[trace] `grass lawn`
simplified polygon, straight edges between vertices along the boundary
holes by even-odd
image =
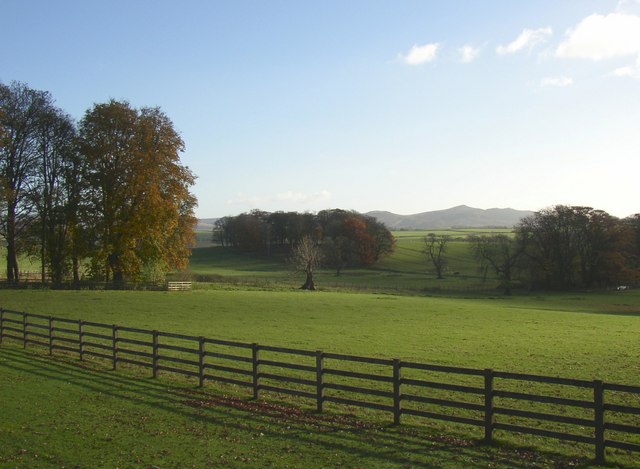
[[[455,366],[556,376],[640,385],[640,291],[528,295],[509,297],[474,294],[476,288],[491,289],[493,281],[482,282],[472,258],[466,230],[454,230],[449,247],[449,271],[445,280],[436,280],[422,253],[424,232],[397,232],[397,252],[371,269],[348,269],[338,278],[330,271],[319,271],[316,284],[325,291],[305,292],[294,289],[302,280],[288,272],[281,259],[238,254],[213,246],[195,249],[190,265],[192,273],[226,280],[221,284],[201,284],[189,292],[0,290],[0,307],[54,316],[244,342]],[[246,390],[209,382],[201,391],[192,380],[162,373],[159,380],[148,379],[149,371],[126,366],[114,372],[106,362],[98,359],[79,363],[76,356],[57,352],[52,359],[36,346],[23,351],[20,344],[8,339],[0,348],[0,467],[220,467],[571,467],[584,465],[593,454],[592,448],[543,438],[498,433],[499,446],[488,448],[472,443],[482,435],[473,427],[407,418],[400,427],[389,426],[390,416],[357,408],[330,406],[327,413],[316,415],[310,402],[268,393],[264,401],[251,401]],[[548,393],[562,397],[590,400],[589,392],[576,396],[565,390],[541,386],[514,391]],[[616,465],[633,467],[640,455],[608,450],[608,458]],[[456,298],[424,296],[421,291],[457,290]],[[613,401],[640,408],[640,399],[610,395]],[[532,403],[531,410],[550,413],[565,411]],[[633,416],[622,423],[640,426],[640,418]],[[574,412],[570,416],[590,419],[589,413]],[[457,399],[442,391],[433,397]],[[588,435],[591,430],[582,428],[577,433]],[[409,296],[394,293],[410,290]]]
[[[583,467],[588,460],[505,446],[485,447],[447,433],[408,426],[395,427],[350,416],[331,414],[321,415],[280,404],[244,400],[207,387],[205,392],[167,378],[155,381],[127,371],[111,372],[55,357],[53,359],[14,347],[1,346],[0,351],[0,392],[2,396],[2,417],[0,421],[0,468],[55,468],[66,467],[91,468],[168,467],[295,468],[377,467],[384,468],[432,467],[454,468],[463,467]]]
[[[466,239],[469,235],[494,233],[501,230],[480,231],[476,230],[441,230],[434,233],[451,235],[452,238],[447,247],[447,266],[444,279],[437,279],[432,265],[423,252],[424,248],[424,238],[429,231],[405,231],[393,232],[396,239],[396,249],[394,253],[368,268],[352,268],[344,269],[339,277],[333,269],[320,269],[316,274],[316,284],[321,288],[346,288],[372,290],[401,291],[463,291],[493,290],[498,283],[491,277],[485,281],[479,273],[477,264],[472,255],[471,245]],[[207,246],[194,249],[190,262],[190,271],[204,279],[233,281],[267,285],[280,284],[293,286],[303,283],[301,277],[294,274],[286,264],[284,255],[276,251],[270,256],[241,253],[219,246]]]
[[[277,467],[401,467],[422,466],[477,467],[552,466],[562,459],[566,465],[582,464],[565,458],[591,458],[592,449],[541,438],[501,434],[502,446],[488,449],[471,443],[479,434],[471,428],[407,419],[406,426],[389,427],[389,416],[358,409],[347,410],[336,407],[321,416],[312,413],[313,405],[272,395],[260,404],[247,399],[250,394],[209,382],[203,394],[193,382],[164,373],[158,381],[148,379],[148,371],[127,367],[114,373],[103,360],[80,365],[75,357],[56,356],[53,362],[35,347],[23,352],[19,344],[8,342],[0,348],[1,390],[5,404],[0,432],[0,466],[15,467],[78,465],[119,466],[215,466],[217,460],[230,466]],[[462,299],[322,292],[211,289],[188,292],[131,292],[16,290],[0,290],[1,307],[31,312],[232,340],[379,357],[394,357],[422,362],[580,378],[631,384],[640,383],[640,320],[640,293],[635,291],[582,295],[552,295],[506,298]],[[631,467],[638,456],[609,451],[609,460]],[[523,452],[528,445],[537,449]]]
[[[324,292],[212,289],[185,292],[0,290],[0,305],[5,308],[50,315],[217,338],[307,349],[414,360],[430,363],[545,374],[637,384],[640,380],[640,307],[640,291],[629,291],[600,294],[565,294],[474,299]]]

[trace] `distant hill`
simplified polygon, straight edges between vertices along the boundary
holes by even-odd
[[[522,218],[532,215],[533,211],[527,211],[504,208],[479,209],[464,205],[460,205],[449,209],[425,212],[411,215],[400,215],[384,211],[376,211],[368,212],[367,215],[374,217],[392,230],[405,229],[417,229],[465,227],[474,228],[497,227],[514,227]]]
[[[212,231],[214,227],[215,223],[218,219],[219,218],[205,218],[201,219],[198,219],[198,222],[196,228],[197,231]]]
[[[386,225],[390,229],[427,229],[463,227],[474,228],[499,227],[511,227],[517,224],[522,218],[532,215],[533,211],[525,211],[508,208],[494,208],[485,210],[462,205],[448,209],[426,212],[410,215],[400,215],[385,211],[373,211],[366,214],[375,218]],[[199,220],[196,229],[200,231],[212,231],[218,218],[204,218]]]

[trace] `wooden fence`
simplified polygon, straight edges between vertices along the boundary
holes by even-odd
[[[585,380],[426,364],[394,359],[375,358],[245,343],[41,315],[0,309],[0,344],[5,338],[20,341],[24,347],[35,345],[47,348],[51,355],[56,349],[79,354],[80,361],[89,356],[109,360],[115,370],[121,362],[151,369],[154,378],[160,371],[180,374],[196,378],[201,386],[207,381],[215,381],[247,388],[257,400],[264,391],[287,394],[312,400],[320,413],[330,403],[368,408],[392,414],[394,424],[400,424],[404,417],[433,419],[478,427],[485,443],[490,445],[496,432],[515,432],[592,445],[595,451],[595,462],[604,463],[606,449],[610,447],[640,453],[640,387]],[[579,390],[579,398],[558,397],[568,394],[557,388]],[[535,385],[542,386],[545,394],[531,392]],[[540,410],[544,406],[550,406],[552,410]]]
[[[171,282],[167,282],[167,290],[170,291],[187,291],[192,289],[192,282],[187,282],[169,281]]]

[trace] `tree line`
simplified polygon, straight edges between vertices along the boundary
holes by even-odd
[[[395,247],[395,241],[393,236],[384,224],[372,217],[355,212],[338,209],[322,210],[316,214],[292,212],[275,212],[271,213],[257,210],[235,216],[225,217],[217,220],[214,230],[214,240],[225,246],[248,252],[270,254],[275,248],[289,252],[307,237],[321,252],[322,265],[336,270],[336,275],[340,275],[341,269],[349,267],[364,267],[372,265],[386,255],[392,253]]]
[[[564,290],[598,288],[640,284],[640,213],[621,219],[600,210],[589,207],[559,205],[536,212],[521,221],[515,228],[513,235],[472,236],[470,240],[475,258],[485,276],[490,272],[498,279],[508,295],[515,286],[531,289]],[[439,277],[446,262],[446,246],[448,238],[431,236],[425,238],[425,253],[434,265]]]
[[[179,154],[184,151],[184,143],[169,117],[158,107],[133,108],[128,102],[113,100],[92,106],[78,123],[56,105],[50,93],[32,89],[24,83],[13,82],[8,85],[0,83],[0,234],[6,245],[7,281],[19,282],[19,255],[26,254],[40,259],[42,282],[49,276],[55,285],[70,280],[77,285],[85,272],[91,279],[116,283],[158,276],[169,270],[186,267],[194,238],[196,198],[189,192],[196,179],[193,173],[180,163]]]

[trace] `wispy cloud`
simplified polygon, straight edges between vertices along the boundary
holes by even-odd
[[[541,86],[565,87],[573,84],[573,79],[569,77],[563,76],[558,77],[546,77],[541,80]]]
[[[412,65],[418,65],[434,61],[437,57],[438,52],[441,47],[439,43],[430,43],[422,45],[414,45],[407,54],[400,54],[400,58],[405,64]]]
[[[238,194],[233,198],[226,201],[227,206],[246,206],[256,208],[261,208],[276,205],[309,205],[330,200],[332,195],[329,191],[323,190],[312,193],[308,193],[289,191],[269,195],[259,196],[254,196],[243,194]]]
[[[496,48],[497,54],[502,55],[512,54],[525,49],[531,50],[538,44],[544,42],[552,35],[552,30],[550,26],[545,28],[534,29],[524,29],[516,39],[507,45],[501,45]]]
[[[630,13],[640,13],[640,0],[619,0],[618,4],[615,11],[617,12]]]
[[[460,61],[463,63],[469,63],[475,60],[479,56],[480,49],[467,44],[462,47],[458,49],[460,56]]]
[[[322,200],[329,200],[331,197],[331,193],[325,190],[317,192],[308,194],[306,193],[289,191],[281,193],[275,195],[275,200],[282,201],[300,203],[314,202]]]
[[[640,79],[640,53],[636,60],[635,65],[630,65],[618,68],[613,71],[612,74],[619,77],[629,77],[631,78]]]

